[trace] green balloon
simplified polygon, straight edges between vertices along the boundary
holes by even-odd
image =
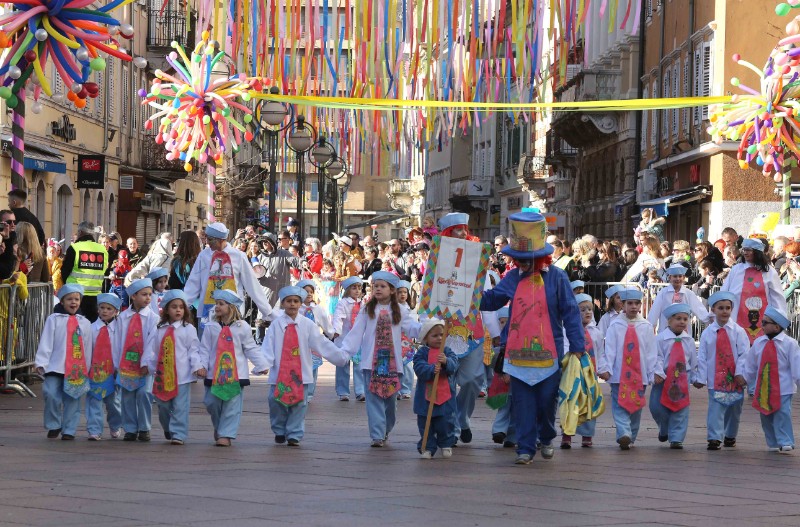
[[[9,99],[10,96],[11,98],[12,93],[10,88],[6,87],[0,87],[0,98],[5,99]]]
[[[16,108],[19,102],[17,96],[12,94],[8,99],[5,104],[10,108]]]
[[[251,114],[245,114],[243,118],[244,122],[249,124],[250,123],[252,122],[253,118]]]
[[[782,3],[777,5],[775,9],[775,13],[779,16],[783,16],[787,15],[790,11],[792,7],[788,4],[786,3]]]
[[[231,111],[230,108],[223,108],[221,112],[221,114],[225,117],[231,116],[230,115]]]
[[[103,71],[106,67],[106,60],[101,57],[95,57],[90,63],[90,69],[93,71]]]

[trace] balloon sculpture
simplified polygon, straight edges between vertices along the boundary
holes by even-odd
[[[193,169],[192,161],[204,164],[213,160],[217,165],[223,164],[223,154],[228,151],[238,152],[242,140],[250,142],[254,135],[234,117],[234,109],[243,113],[242,121],[246,124],[252,122],[252,110],[236,100],[250,101],[250,88],[260,89],[260,80],[247,78],[244,74],[236,75],[222,74],[214,69],[225,55],[223,51],[215,52],[214,43],[209,41],[209,33],[204,31],[190,58],[178,43],[172,42],[174,50],[167,58],[167,62],[176,70],[174,76],[157,69],[149,92],[143,89],[138,94],[145,99],[141,104],[148,104],[159,110],[144,124],[148,130],[158,123],[157,143],[165,145],[168,160],[184,160],[184,169],[188,172]]]
[[[110,11],[127,4],[133,0],[116,0],[97,9],[91,8],[92,0],[19,0],[10,3],[14,10],[0,18],[0,48],[5,48],[0,69],[0,97],[4,99],[9,108],[16,108],[19,103],[18,93],[30,77],[35,85],[33,97],[38,100],[42,90],[47,96],[53,96],[51,84],[45,73],[48,58],[52,60],[61,79],[70,90],[66,96],[77,108],[85,108],[88,98],[96,98],[99,93],[98,84],[89,81],[92,72],[105,70],[106,65],[105,54],[129,61],[133,58],[121,50],[115,38],[118,34],[127,39],[133,38],[134,28],[128,24],[122,24],[110,15]],[[139,57],[136,61],[137,67],[145,67],[146,60]],[[41,105],[34,105],[34,112],[38,113]],[[55,94],[60,99],[65,95]]]

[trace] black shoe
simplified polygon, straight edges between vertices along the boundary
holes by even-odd
[[[365,402],[365,395],[361,394],[363,395],[357,395],[356,397],[356,401],[359,402]]]
[[[502,432],[497,432],[499,433],[493,433],[492,435],[492,439],[494,443],[499,444],[503,444],[505,440],[506,436],[506,434]]]
[[[65,441],[68,441],[76,439],[74,435],[66,434],[62,434],[61,439]]]
[[[658,441],[663,443],[668,441],[668,435],[658,435]]]
[[[670,444],[669,448],[672,449],[683,449],[683,445],[682,442],[670,442]]]
[[[464,428],[466,429],[462,429],[460,435],[460,439],[463,443],[467,444],[471,442],[473,437],[472,434],[471,430],[468,428]]]
[[[138,440],[144,442],[149,442],[151,439],[150,432],[148,431],[139,431],[138,436]]]
[[[165,430],[164,432],[164,436],[166,440],[171,440],[172,438],[172,434],[168,431]]]
[[[285,435],[276,435],[274,439],[275,443],[278,444],[282,444],[286,442],[286,438]]]
[[[736,438],[733,438],[725,437],[723,442],[723,446],[728,447],[735,447],[736,443]]]
[[[299,440],[294,438],[290,438],[287,442],[287,445],[291,447],[295,447],[300,445],[300,441]]]
[[[503,448],[516,448],[516,443],[507,440],[503,442]]]
[[[47,434],[47,438],[50,439],[57,439],[61,432],[61,428],[53,430],[48,430]]]
[[[137,437],[137,433],[129,433],[127,431],[123,437],[123,441],[128,441],[128,442],[132,441],[136,441]]]
[[[708,443],[707,450],[720,450],[721,446],[721,442],[718,440],[708,440]]]

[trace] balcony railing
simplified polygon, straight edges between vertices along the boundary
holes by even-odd
[[[171,48],[171,42],[175,41],[184,46],[193,46],[195,42],[192,20],[187,28],[187,17],[185,11],[178,9],[175,2],[170,2],[163,10],[161,5],[151,4],[148,10],[148,28],[147,45],[149,49]]]
[[[163,171],[174,172],[176,175],[185,176],[186,173],[183,167],[183,162],[179,160],[167,160],[164,145],[157,144],[152,137],[149,137],[142,142],[141,148],[142,156],[141,154],[142,168],[149,171]],[[175,179],[182,179],[177,177]]]
[[[423,181],[419,179],[394,179],[390,181],[390,188],[389,193],[393,195],[407,195],[416,196],[423,190]]]

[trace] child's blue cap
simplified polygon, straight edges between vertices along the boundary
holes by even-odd
[[[62,286],[59,290],[57,294],[58,299],[61,300],[65,296],[72,293],[79,293],[82,297],[84,294],[84,287],[78,284],[74,284],[70,283],[71,284],[66,284]]]
[[[237,306],[243,303],[243,300],[237,296],[234,292],[226,289],[218,289],[213,292],[212,297],[215,300],[220,300],[225,302],[229,304]]]
[[[713,307],[717,302],[724,300],[729,300],[733,304],[735,303],[736,297],[733,293],[726,291],[718,291],[710,296],[708,300],[709,305]]]
[[[497,318],[506,318],[506,320],[509,316],[509,310],[508,306],[504,306],[497,310],[496,313]]]
[[[396,286],[398,289],[401,288],[405,288],[410,291],[411,287],[411,286],[410,282],[404,280],[400,280],[399,282],[398,280],[398,285]]]
[[[298,282],[297,282],[296,286],[300,288],[304,288],[307,286],[309,286],[316,290],[316,284],[313,280],[309,279],[305,279]]]
[[[593,301],[592,297],[590,295],[586,294],[579,294],[574,296],[577,304],[580,304],[586,302],[592,303]]]
[[[150,279],[154,282],[159,279],[163,277],[169,277],[169,271],[164,268],[158,267],[153,269],[147,274],[146,278]]]
[[[632,300],[636,300],[641,301],[643,297],[642,291],[637,288],[631,287],[625,287],[618,293],[622,301]]]
[[[664,317],[668,319],[674,315],[683,313],[686,314],[691,314],[691,309],[688,304],[682,303],[676,303],[670,305],[664,309],[663,313]]]
[[[115,308],[117,311],[121,308],[123,301],[116,295],[112,293],[102,293],[97,296],[97,302],[98,306],[103,303],[108,304]]]
[[[133,281],[126,289],[126,293],[130,296],[134,295],[142,289],[147,288],[152,288],[153,286],[152,280],[149,278],[143,278]]]
[[[173,289],[166,292],[164,296],[161,301],[162,308],[166,308],[169,303],[173,300],[180,299],[188,306],[189,303],[186,294],[181,290],[177,289]]]
[[[612,298],[615,294],[618,294],[621,290],[625,289],[623,285],[618,284],[609,288],[605,291],[605,295],[608,299]]]
[[[346,291],[347,289],[353,285],[362,283],[362,279],[360,277],[356,276],[351,276],[342,282],[341,285],[342,292]]]
[[[390,272],[382,271],[375,271],[371,276],[373,283],[378,280],[384,281],[388,283],[391,287],[397,288],[400,281],[398,277]]]
[[[764,244],[758,239],[748,238],[743,240],[742,245],[742,249],[750,249],[759,251],[764,252]]]
[[[586,287],[585,286],[585,282],[580,280],[576,280],[571,282],[570,283],[571,289],[582,288]]]
[[[288,297],[293,296],[299,297],[300,301],[303,302],[307,295],[307,291],[300,287],[294,286],[287,286],[280,289],[279,294],[279,298],[281,302]]]
[[[666,269],[666,273],[670,276],[674,276],[685,275],[688,270],[685,266],[678,264],[674,264]]]
[[[788,328],[790,324],[788,317],[772,306],[768,306],[764,312],[764,316],[769,318],[780,326],[784,330]]]

